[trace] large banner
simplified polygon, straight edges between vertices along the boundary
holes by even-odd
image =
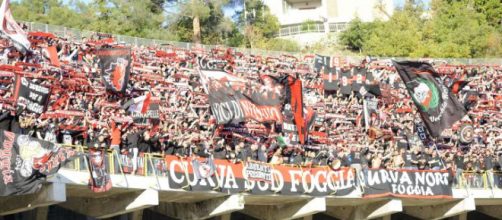
[[[104,48],[97,51],[96,54],[99,59],[99,65],[101,72],[102,78],[106,88],[106,90],[117,93],[124,93],[127,87],[130,75],[131,69],[131,48]]]
[[[17,106],[25,106],[27,111],[34,113],[41,114],[45,111],[46,105],[49,99],[50,93],[50,89],[40,85],[31,81],[27,78],[16,75],[16,80],[15,95],[14,95],[17,101]]]
[[[50,142],[32,138],[27,135],[23,135],[17,134],[0,129],[0,196],[21,195],[35,193],[42,187],[42,183],[45,182],[46,176],[57,172],[61,166],[70,160],[75,158],[79,155],[75,150],[68,148],[62,148]]]
[[[389,196],[419,198],[452,198],[451,175],[448,171],[402,170],[370,169],[362,173],[364,181],[364,197],[385,197]]]
[[[282,117],[281,108],[284,98],[284,91],[283,87],[277,80],[270,76],[266,76],[262,77],[263,84],[259,83],[253,84],[244,79],[232,75],[222,71],[214,70],[207,70],[200,69],[201,82],[207,93],[212,114],[216,117],[218,124],[236,124],[248,120],[253,120],[259,122],[269,122],[271,121],[282,122]]]
[[[353,169],[347,168],[343,168],[339,170],[333,170],[328,167],[306,168],[293,167],[280,165],[276,166],[254,162],[242,163],[235,163],[225,160],[215,160],[208,164],[207,159],[197,158],[199,162],[195,162],[195,167],[196,171],[194,173],[194,162],[193,158],[179,158],[175,156],[165,156],[165,162],[167,169],[170,188],[197,191],[215,191],[227,193],[234,193],[247,192],[253,194],[270,194],[279,193],[282,195],[302,195],[306,194],[316,196],[336,195],[340,196],[347,195],[354,191],[356,187],[356,176]]]

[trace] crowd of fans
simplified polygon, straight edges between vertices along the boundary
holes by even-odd
[[[502,165],[502,114],[501,109],[502,65],[450,65],[443,62],[434,63],[435,68],[439,71],[445,84],[449,85],[461,79],[469,82],[456,96],[470,110],[464,119],[442,133],[440,138],[427,142],[418,138],[416,125],[420,120],[414,105],[401,80],[388,60],[373,60],[363,64],[379,83],[383,96],[369,98],[368,102],[377,102],[377,110],[366,120],[364,116],[363,99],[354,94],[350,95],[324,91],[322,73],[314,71],[312,55],[304,58],[288,56],[266,57],[247,55],[225,49],[204,50],[200,49],[184,50],[167,45],[154,47],[132,46],[133,59],[131,77],[126,93],[121,95],[106,92],[100,76],[100,71],[93,51],[107,41],[96,38],[73,40],[57,37],[47,37],[37,41],[29,54],[21,54],[5,40],[0,49],[0,69],[4,72],[10,69],[6,66],[18,66],[36,82],[51,89],[51,96],[46,112],[63,112],[57,117],[42,117],[15,107],[12,102],[14,77],[0,74],[0,128],[54,142],[70,145],[82,145],[91,148],[109,148],[135,159],[143,153],[160,153],[185,157],[195,155],[230,160],[234,162],[253,160],[278,164],[349,166],[359,169],[372,168],[405,169],[454,169],[459,174],[464,171],[483,171],[494,172],[500,170]],[[281,131],[281,125],[273,122],[263,124],[250,121],[239,125],[246,134],[236,129],[227,132],[225,126],[217,125],[208,107],[208,98],[199,81],[199,76],[195,70],[197,57],[201,56],[230,61],[226,64],[234,75],[251,80],[258,80],[258,73],[266,74],[297,73],[303,82],[305,106],[315,109],[317,117],[310,129],[309,139],[305,145],[295,144],[287,134]],[[148,93],[160,100],[160,119],[135,123],[122,106],[132,99]],[[45,48],[49,45],[55,45],[62,65],[58,67],[51,66]],[[460,140],[459,131],[463,124],[473,125],[472,142],[467,143]],[[342,62],[339,68],[351,68],[349,62]]]

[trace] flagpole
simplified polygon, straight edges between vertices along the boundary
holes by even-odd
[[[365,122],[365,129],[368,130],[369,128],[369,121],[367,106],[366,97],[363,96],[363,110]]]
[[[436,138],[432,139],[434,140],[434,147],[437,154],[439,158],[441,164],[444,169],[446,169],[446,167],[440,154],[439,153],[436,143]]]

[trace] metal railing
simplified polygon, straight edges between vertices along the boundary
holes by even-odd
[[[280,28],[280,30],[278,34],[278,37],[294,35],[305,33],[324,33],[325,31],[325,27],[323,23],[299,23],[301,24],[296,24],[284,26]]]
[[[277,36],[279,37],[288,36],[306,33],[322,33],[326,32],[324,23],[299,23],[301,24],[296,24],[284,26],[280,28],[280,30]],[[341,32],[345,30],[347,28],[348,24],[347,22],[340,22],[336,23],[329,23],[328,26],[329,28],[328,32]]]
[[[502,188],[502,171],[482,171],[476,171],[478,172],[470,171],[465,171],[461,173],[459,177],[457,177],[457,182],[455,186],[458,188],[473,189],[483,189]]]
[[[107,150],[105,157],[106,170],[111,174],[128,175],[149,176],[158,178],[168,176],[168,170],[167,163],[165,160],[165,154],[155,153],[140,153],[137,158],[137,169],[135,173],[133,173],[133,162],[132,155],[124,154],[120,154],[115,151]],[[457,177],[453,177],[453,182],[452,187],[455,189],[502,189],[502,171],[478,171],[476,172],[464,171]],[[89,170],[89,166],[86,157],[80,157],[71,162],[66,164],[65,168],[77,171],[88,172]],[[71,147],[84,154],[88,151],[88,148],[84,146],[71,146],[67,145],[64,147]],[[284,166],[288,166],[288,164],[284,164]]]
[[[119,42],[135,46],[151,46],[170,45],[174,47],[186,49],[201,48],[207,50],[215,48],[227,47],[220,45],[207,45],[195,44],[188,42],[181,42],[142,38],[115,34],[109,34],[112,36]],[[95,32],[64,27],[55,25],[45,24],[34,22],[20,22],[27,26],[29,31],[35,31],[50,32],[62,37],[70,39],[76,42],[81,42],[84,37],[88,38],[99,33]],[[235,51],[248,55],[250,54],[264,56],[274,56],[276,57],[287,54],[301,59],[307,55],[311,55],[311,52],[293,52],[275,51],[252,48],[231,48]],[[435,60],[439,60],[444,61],[449,64],[464,64],[468,65],[483,64],[491,64],[502,65],[502,58],[432,58]],[[366,57],[362,56],[348,56],[338,53],[340,54],[328,54],[328,56],[335,55],[345,60],[350,63],[358,63]],[[343,30],[347,27],[348,23],[330,23],[329,26],[330,32],[338,32]],[[313,30],[317,31],[322,29],[324,32],[324,25],[316,23],[315,25],[309,24],[306,30]],[[301,32],[300,23],[295,27],[288,28],[284,30],[284,34],[297,32]],[[394,59],[409,59],[416,60],[417,58],[392,57]],[[386,59],[391,57],[380,57],[379,59]]]

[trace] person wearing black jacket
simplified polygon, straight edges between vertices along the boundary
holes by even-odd
[[[132,156],[132,173],[135,174],[137,170],[138,163],[138,159],[137,159],[139,151],[138,148],[138,144],[140,137],[140,135],[136,127],[133,127],[133,130],[126,133],[126,137],[125,141],[124,146]]]
[[[223,139],[217,143],[216,143],[214,150],[214,158],[217,159],[227,159],[228,151],[227,152],[227,147],[224,143],[223,145],[224,139]]]
[[[139,139],[138,144],[138,148],[139,152],[150,152],[152,151],[152,147],[155,145],[159,138],[158,139],[158,134],[157,134],[152,137],[149,131],[144,131],[140,138]]]
[[[0,116],[0,129],[7,130],[16,133],[21,133],[21,127],[20,123],[21,119],[20,115],[24,112],[24,108],[17,108],[17,111],[7,111],[3,112]]]

